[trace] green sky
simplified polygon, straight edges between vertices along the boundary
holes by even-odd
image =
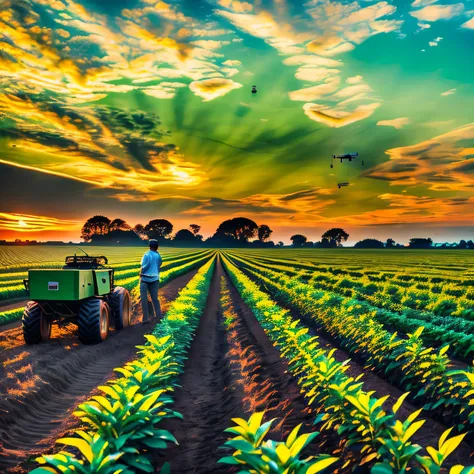
[[[474,145],[472,56],[474,49],[474,13],[469,2],[440,0],[390,1],[273,0],[248,2],[235,0],[177,1],[135,0],[126,1],[6,0],[0,15],[0,238],[77,239],[82,222],[95,213],[124,218],[132,224],[156,218],[169,218],[177,229],[197,222],[209,236],[222,220],[241,215],[274,228],[274,240],[287,240],[297,230],[315,241],[327,227],[343,227],[350,232],[352,242],[364,237],[395,238],[404,243],[411,236],[430,236],[437,241],[474,238]],[[356,161],[331,164],[333,154],[359,152]],[[339,182],[348,182],[350,186],[338,189]]]

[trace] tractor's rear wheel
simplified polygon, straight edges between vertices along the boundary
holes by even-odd
[[[77,319],[79,332],[79,339],[85,344],[96,344],[102,342],[107,338],[109,330],[110,312],[109,306],[105,300],[96,298],[86,300],[80,307],[78,317]]]
[[[35,344],[40,342],[49,340],[51,335],[52,322],[44,313],[39,304],[33,301],[29,301],[25,307],[22,319],[22,324],[24,339],[27,344]]]
[[[131,299],[129,291],[122,287],[115,287],[113,291],[108,298],[110,306],[115,329],[120,330],[130,326],[131,322],[131,310],[132,306]]]

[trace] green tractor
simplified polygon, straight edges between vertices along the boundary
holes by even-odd
[[[114,269],[106,267],[108,261],[106,257],[78,256],[67,256],[63,269],[45,269],[29,270],[28,279],[24,281],[25,287],[29,294],[31,301],[26,305],[22,319],[22,323],[24,339],[27,344],[35,344],[49,339],[53,322],[60,324],[75,322],[78,326],[78,333],[80,341],[86,344],[96,344],[106,340],[111,324],[117,329],[122,329],[130,326],[132,304],[129,292],[124,287],[114,287]]]

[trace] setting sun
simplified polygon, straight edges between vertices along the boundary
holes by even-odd
[[[23,228],[29,227],[28,226],[25,222],[26,221],[20,220],[18,222],[18,227]]]

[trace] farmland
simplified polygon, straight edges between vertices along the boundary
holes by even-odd
[[[166,317],[150,326],[142,325],[137,284],[141,248],[94,248],[94,254],[105,254],[115,269],[115,283],[130,290],[133,303],[133,327],[113,333],[101,344],[89,346],[79,343],[74,325],[54,327],[51,340],[37,345],[24,345],[20,323],[26,293],[22,284],[29,268],[59,266],[72,247],[0,248],[0,348],[3,375],[0,382],[0,472],[70,472],[106,474],[118,472],[226,473],[230,472],[347,473],[474,473],[470,456],[474,449],[474,302],[474,253],[467,251],[352,250],[281,249],[257,250],[163,249],[160,298]]]

